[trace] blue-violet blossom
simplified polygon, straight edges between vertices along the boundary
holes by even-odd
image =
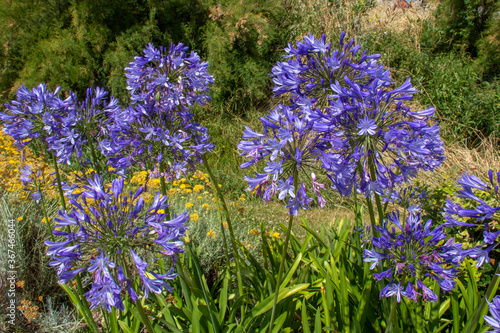
[[[157,193],[152,204],[147,208],[142,197],[143,188],[141,186],[136,192],[124,193],[124,178],[115,178],[111,184],[104,184],[102,178],[95,174],[94,178],[87,179],[87,184],[74,189],[70,201],[72,207],[71,211],[59,211],[59,216],[54,220],[58,223],[52,234],[66,238],[61,242],[44,241],[49,248],[47,253],[53,260],[50,265],[57,268],[59,283],[65,284],[77,275],[86,271],[92,274],[90,290],[84,295],[93,307],[100,306],[110,312],[112,306],[123,310],[122,295],[121,291],[127,291],[134,303],[139,298],[139,290],[134,289],[132,282],[136,276],[140,277],[145,298],[150,292],[161,293],[162,289],[172,290],[167,282],[176,276],[173,267],[167,272],[162,274],[153,271],[154,260],[163,257],[171,257],[175,264],[175,254],[182,252],[182,243],[180,239],[185,230],[184,224],[189,218],[187,211],[171,220],[166,220],[164,209],[168,206],[167,197]],[[65,231],[68,226],[73,230],[69,233]]]

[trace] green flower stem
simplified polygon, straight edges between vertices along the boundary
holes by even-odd
[[[228,250],[226,234],[225,234],[222,214],[219,213],[218,216],[219,216],[220,225],[222,232],[223,241],[226,263],[230,263],[229,253]],[[219,201],[219,200],[216,199],[217,209],[218,207],[218,213],[222,208]],[[231,285],[230,283],[230,287],[231,289]]]
[[[273,301],[273,304],[269,329],[269,333],[272,333],[274,320],[275,319],[277,303],[278,302],[278,298],[284,265],[285,260],[287,256],[288,245],[291,234],[293,220],[294,216],[290,214],[289,218],[286,236],[285,239],[283,252],[280,264],[278,273],[275,293]],[[294,183],[295,196],[297,196],[299,184],[298,179],[298,172],[295,166],[293,175]]]
[[[49,232],[51,239],[52,242],[55,242],[55,239],[52,231],[53,231],[51,223],[48,217],[46,208],[45,204],[45,200],[44,196],[40,190],[41,189],[39,189],[41,197],[41,203],[43,213],[48,227],[49,228]]]
[[[165,174],[164,176],[165,170],[165,166],[164,161],[163,161],[159,163],[160,173],[161,193],[163,196],[167,196],[167,191],[166,187]],[[167,219],[170,220],[170,212],[169,207],[166,207],[165,210],[165,214]],[[162,152],[163,154],[163,150],[162,148]]]
[[[376,222],[375,215],[373,205],[370,196],[367,196],[366,199],[371,224],[372,232],[373,234],[375,231]],[[363,170],[362,166],[360,162],[357,162],[357,168],[359,176],[361,177]],[[355,192],[356,192],[355,188],[354,191]]]
[[[112,311],[110,315],[109,315],[111,330],[112,333],[119,333],[118,326],[117,315],[117,311],[115,307],[112,307]]]
[[[498,274],[500,274],[500,265],[499,265],[489,285],[484,297],[475,313],[473,318],[464,332],[469,333],[475,332],[476,327],[479,323],[481,326],[484,321],[484,315],[486,315],[488,310],[487,305],[488,300],[490,303],[496,293],[500,280]]]
[[[379,216],[379,223],[381,226],[384,218],[384,213],[380,198],[380,196],[376,193],[374,193],[374,195],[376,203]],[[370,174],[373,181],[376,181],[377,179],[375,167],[375,164],[373,160],[373,156],[369,156],[369,162]]]
[[[88,144],[90,147],[92,159],[95,167],[98,174],[101,174],[101,170],[102,171],[98,162],[97,157],[94,146],[94,138],[90,135],[89,131],[86,131],[86,135]]]
[[[62,183],[60,174],[56,158],[54,154],[51,154],[52,156],[53,163],[56,176],[57,183],[58,187],[60,203],[64,211],[66,211],[66,207],[64,194],[62,188]]]
[[[202,160],[205,167],[209,175],[210,180],[213,186],[217,203],[218,206],[222,205],[228,226],[229,231],[230,235],[234,258],[237,270],[238,290],[241,297],[243,294],[243,283],[241,271],[240,260],[233,228],[229,212],[223,195],[221,191],[205,156],[202,154]],[[244,319],[246,310],[243,304],[241,307],[241,321],[245,320]],[[229,261],[227,263],[229,266]],[[219,214],[220,216],[220,209]]]
[[[395,310],[397,306],[397,299],[398,298],[394,297],[391,310],[388,321],[387,320],[387,325],[385,333],[386,332],[387,333],[391,332],[392,321],[394,316]]]
[[[142,320],[144,325],[146,326],[146,330],[150,333],[155,333],[155,332],[148,317],[145,312],[140,299],[138,299],[135,303],[140,316]]]

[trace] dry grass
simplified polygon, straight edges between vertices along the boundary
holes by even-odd
[[[423,172],[417,177],[426,184],[435,187],[449,179],[454,182],[466,171],[471,174],[476,175],[481,178],[487,177],[488,170],[493,169],[493,171],[500,171],[500,153],[498,145],[498,139],[494,137],[484,138],[480,145],[474,149],[470,149],[462,145],[454,143],[445,143],[445,151],[446,161],[439,169],[434,172]]]
[[[414,5],[406,8],[401,5],[401,3],[407,3],[403,0],[399,1],[378,3],[373,7],[367,10],[361,21],[362,32],[365,33],[377,31],[380,32],[386,31],[399,32],[410,31],[416,35],[420,35],[423,27],[423,22],[431,18],[434,10],[438,4],[436,1],[430,3],[425,7]]]

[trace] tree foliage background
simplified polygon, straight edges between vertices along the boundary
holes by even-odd
[[[0,98],[3,103],[12,98],[14,93],[23,83],[29,88],[45,81],[52,89],[59,85],[66,91],[73,90],[79,95],[84,94],[87,87],[103,87],[108,90],[123,103],[128,103],[124,70],[133,57],[142,54],[142,49],[150,42],[159,47],[181,42],[198,52],[202,58],[210,62],[210,69],[218,83],[212,94],[214,100],[212,104],[217,111],[230,110],[241,115],[252,108],[265,102],[270,93],[268,71],[278,58],[279,48],[286,44],[288,37],[286,22],[282,20],[284,7],[279,2],[268,0],[251,1],[178,0],[112,0],[104,2],[95,0],[78,1],[74,0],[10,0],[0,6],[0,72]]]

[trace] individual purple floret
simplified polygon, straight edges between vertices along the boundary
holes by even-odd
[[[444,211],[446,221],[444,226],[449,227],[481,227],[484,229],[483,236],[483,244],[479,246],[468,249],[462,253],[462,258],[469,256],[477,261],[477,268],[489,262],[489,253],[500,244],[498,237],[500,234],[500,230],[496,230],[491,226],[493,221],[500,222],[500,197],[499,193],[500,177],[500,171],[495,174],[491,168],[488,173],[488,182],[485,182],[479,178],[466,172],[461,177],[458,182],[460,189],[456,197],[463,199],[461,204],[447,200]]]
[[[489,304],[489,309],[491,316],[484,316],[486,323],[493,329],[487,332],[491,332],[500,333],[500,296],[496,296],[492,301],[492,302],[487,304]]]
[[[318,182],[313,170],[324,161],[330,158],[325,142],[312,130],[313,122],[306,120],[301,113],[285,105],[278,105],[268,116],[260,118],[263,124],[264,134],[258,133],[247,127],[244,132],[242,141],[238,144],[238,148],[249,161],[242,163],[241,168],[246,168],[265,159],[267,166],[263,168],[264,173],[256,173],[254,177],[245,177],[251,191],[255,190],[258,195],[263,195],[263,200],[270,200],[274,195],[278,195],[278,199],[286,201],[291,215],[297,215],[299,208],[308,209],[312,199],[307,196],[306,188],[311,190],[317,196],[320,207],[324,205],[324,200],[319,191],[325,189],[324,185]]]
[[[389,297],[396,296],[399,303],[402,296],[417,301],[419,294],[423,300],[433,302],[437,300],[437,295],[423,282],[435,280],[443,290],[450,291],[454,288],[458,262],[462,244],[454,243],[452,238],[448,239],[441,225],[432,229],[432,221],[422,222],[420,213],[409,213],[402,226],[400,219],[399,210],[388,215],[382,226],[375,226],[375,230],[379,237],[374,236],[372,242],[373,250],[364,249],[364,261],[371,263],[370,270],[380,265],[385,270],[380,273],[373,274],[376,280],[388,279],[392,281],[381,291],[380,297]]]
[[[139,291],[134,289],[131,283],[137,275],[141,277],[145,298],[150,292],[161,293],[163,288],[172,290],[166,281],[174,279],[173,268],[165,274],[153,272],[154,267],[153,262],[159,255],[171,257],[175,260],[175,254],[182,252],[183,243],[179,240],[185,230],[184,224],[189,218],[187,211],[171,220],[167,220],[164,211],[168,206],[166,197],[157,193],[152,204],[147,207],[142,197],[143,188],[141,187],[135,192],[126,193],[123,188],[124,184],[123,178],[114,179],[111,184],[103,183],[102,177],[97,176],[87,179],[87,185],[78,185],[77,192],[82,191],[78,200],[74,196],[70,201],[72,207],[70,211],[59,211],[59,217],[54,220],[58,223],[53,232],[54,236],[61,236],[66,239],[60,242],[44,241],[49,248],[47,254],[54,260],[49,264],[56,268],[60,283],[66,284],[78,274],[86,271],[92,275],[92,289],[84,295],[93,307],[100,306],[110,312],[112,306],[123,310],[121,291],[127,291],[134,302],[138,299]],[[68,225],[73,230],[69,233],[64,231]],[[148,262],[151,268],[147,270]]]

